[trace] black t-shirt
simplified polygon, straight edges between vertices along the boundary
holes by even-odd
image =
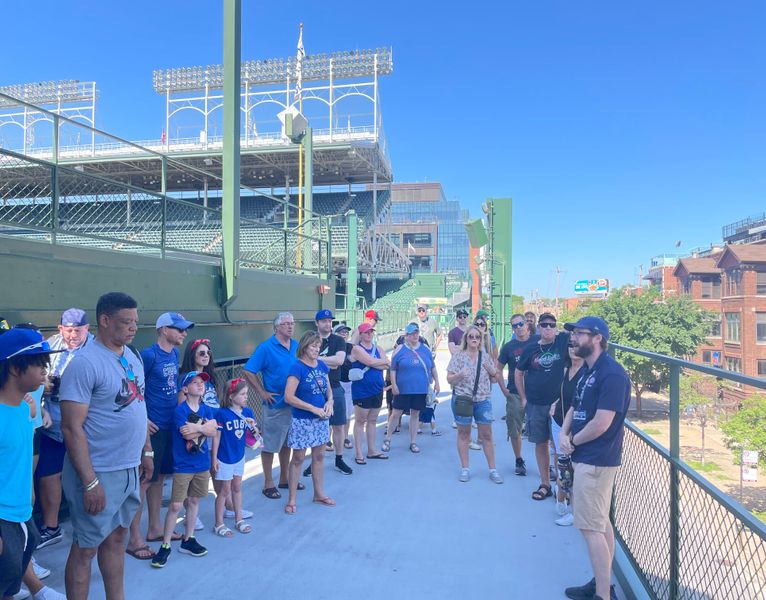
[[[335,334],[331,334],[326,338],[322,339],[319,357],[331,357],[335,355],[339,352],[345,352],[346,343],[344,339]],[[340,386],[341,374],[341,367],[336,368],[331,368],[329,372],[329,380],[331,388],[334,388]]]
[[[559,332],[553,342],[548,344],[543,344],[539,341],[526,347],[517,362],[516,368],[521,371],[525,371],[525,391],[527,400],[530,404],[549,405],[558,399],[564,371],[568,358],[569,333]]]
[[[524,349],[531,344],[536,344],[539,340],[539,336],[535,335],[530,337],[525,341],[514,339],[504,344],[499,353],[498,360],[502,365],[508,365],[508,373],[507,388],[510,393],[518,394],[515,382],[514,375],[517,363]]]
[[[353,347],[351,343],[346,342],[345,347],[346,357],[343,364],[340,368],[340,382],[350,383],[348,375],[351,368],[351,364],[350,357]]]
[[[574,376],[570,380],[569,376],[572,365],[567,366],[565,370],[561,390],[562,390],[561,401],[557,406],[553,418],[559,427],[563,426],[563,421],[564,417],[572,405],[573,398],[575,394],[578,380],[587,370],[587,365],[583,364]]]

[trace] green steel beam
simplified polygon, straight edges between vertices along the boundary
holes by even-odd
[[[506,198],[488,199],[488,205],[490,209],[488,216],[490,228],[490,254],[491,284],[492,319],[494,332],[501,344],[511,339],[510,317],[512,313],[512,198]]]
[[[670,433],[670,546],[669,600],[677,600],[679,592],[678,585],[680,565],[680,531],[679,514],[680,506],[679,473],[677,462],[680,458],[680,373],[682,368],[678,365],[672,364],[669,369]]]
[[[304,182],[305,187],[304,198],[304,235],[311,237],[313,229],[312,225],[313,213],[313,129],[308,126],[301,142],[305,157],[304,163],[305,167]],[[302,245],[309,250],[304,253],[304,268],[310,273],[313,267],[312,254],[313,243]]]
[[[222,213],[224,306],[231,304],[237,296],[238,289],[239,241],[240,200],[240,119],[241,59],[241,0],[224,0],[224,33],[223,144],[223,164],[222,168],[223,188]]]
[[[348,228],[347,268],[346,301],[346,309],[356,310],[357,290],[358,266],[357,246],[358,244],[358,222],[356,212],[352,209],[347,212]]]

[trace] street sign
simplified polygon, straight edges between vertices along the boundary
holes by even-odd
[[[746,450],[742,450],[742,462],[747,465],[757,465],[759,458],[759,453],[756,451]]]
[[[576,294],[591,294],[606,295],[609,291],[609,284],[608,279],[595,279],[591,280],[578,280],[575,284],[574,290]]]
[[[754,482],[758,482],[757,473],[757,467],[745,467],[742,472],[742,477],[743,481]]]

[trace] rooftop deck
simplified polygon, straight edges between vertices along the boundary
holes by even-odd
[[[125,569],[126,597],[147,600],[171,597],[224,598],[334,598],[355,596],[370,600],[395,597],[426,598],[536,598],[545,599],[564,598],[563,588],[587,582],[591,573],[585,546],[577,529],[557,527],[554,501],[534,502],[529,496],[538,483],[532,446],[525,442],[523,451],[530,472],[527,477],[513,476],[513,452],[505,440],[504,399],[496,389],[493,401],[496,419],[494,429],[498,467],[506,481],[502,486],[490,482],[483,453],[471,451],[471,482],[458,483],[459,467],[447,394],[443,393],[435,416],[444,435],[436,438],[427,433],[418,437],[422,452],[418,455],[408,452],[408,417],[403,418],[402,432],[394,436],[389,461],[369,461],[365,467],[352,464],[353,450],[344,452],[355,473],[349,477],[338,473],[326,462],[326,492],[338,501],[333,509],[312,503],[310,479],[302,478],[308,489],[299,493],[297,512],[293,517],[282,512],[287,499],[268,500],[260,493],[262,482],[260,459],[249,451],[243,505],[254,512],[253,533],[225,539],[213,535],[213,494],[202,503],[200,517],[207,528],[196,535],[210,553],[200,560],[174,551],[162,571],[126,556]],[[54,572],[45,583],[63,592],[63,571],[70,540],[70,524],[65,522],[65,541],[37,552],[36,559]],[[91,598],[104,598],[100,574],[94,560]],[[443,385],[448,353],[445,346],[437,355]],[[382,440],[384,417],[380,416],[378,440]]]

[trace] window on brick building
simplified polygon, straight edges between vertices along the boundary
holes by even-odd
[[[721,297],[721,284],[720,277],[714,276],[704,276],[701,280],[702,283],[701,288],[701,298],[706,299],[716,299]]]
[[[702,362],[705,364],[711,364],[712,362],[712,358],[711,351],[709,350],[704,350],[702,353]]]
[[[756,272],[756,295],[766,295],[766,272]]]
[[[766,312],[756,312],[756,342],[761,343],[766,343]]]
[[[734,357],[726,357],[726,366],[727,370],[740,373],[742,372],[742,363],[740,358]]]
[[[722,328],[720,318],[716,318],[710,322],[710,327],[708,337],[721,337]]]
[[[757,375],[760,376],[766,376],[766,360],[762,359],[758,359],[757,362]]]
[[[740,313],[736,312],[731,313],[725,313],[726,330],[725,333],[725,341],[730,342],[739,343],[741,338],[740,317]]]
[[[742,271],[738,269],[732,269],[726,272],[726,296],[736,296],[742,294]]]
[[[682,281],[682,294],[685,295],[691,295],[692,281],[688,278],[687,278]]]

